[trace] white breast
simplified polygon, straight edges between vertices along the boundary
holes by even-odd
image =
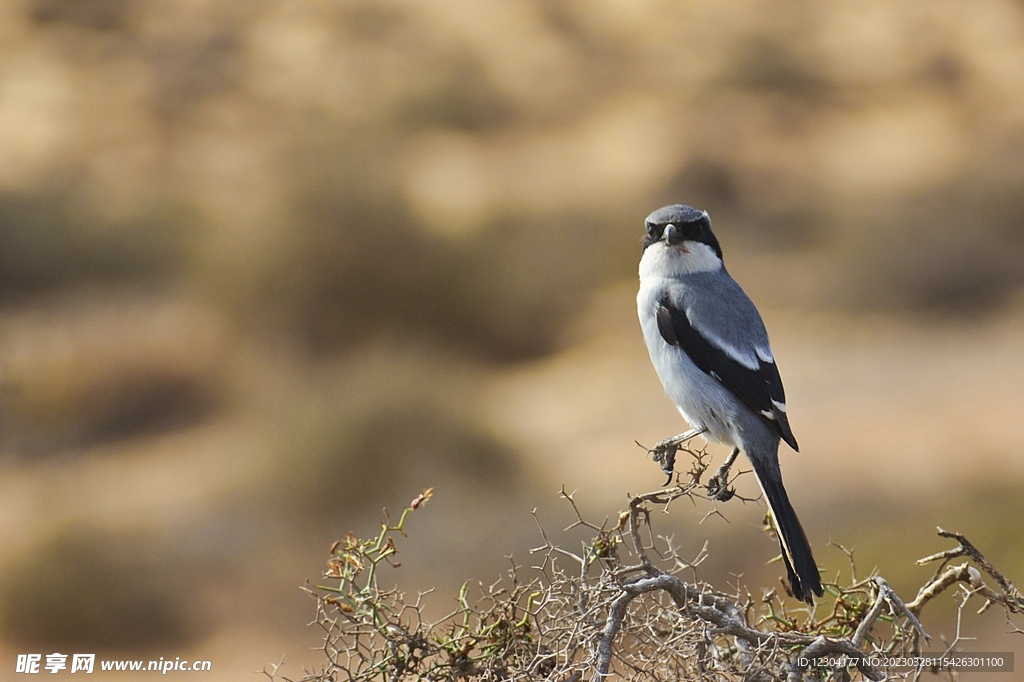
[[[694,427],[707,429],[707,439],[735,446],[740,444],[740,434],[734,432],[737,406],[735,397],[717,381],[700,370],[680,348],[668,344],[661,335],[657,325],[656,311],[660,300],[667,290],[671,280],[642,273],[637,300],[639,320],[652,362],[666,392],[684,418]]]

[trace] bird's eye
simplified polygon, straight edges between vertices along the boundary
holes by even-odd
[[[653,236],[655,232],[655,228],[656,226],[652,223],[646,223],[646,230],[648,234],[649,235]]]

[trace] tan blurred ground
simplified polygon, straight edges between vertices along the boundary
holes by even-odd
[[[944,548],[932,535],[935,524],[964,532],[1010,576],[1024,582],[1024,191],[1024,6],[1012,0],[884,2],[455,1],[359,0],[232,3],[209,0],[11,0],[0,9],[0,679],[12,678],[17,652],[94,651],[108,658],[189,657],[214,661],[210,680],[239,679],[286,655],[286,677],[318,663],[311,603],[297,587],[319,576],[328,545],[349,530],[372,533],[383,505],[396,510],[429,484],[438,492],[413,525],[397,576],[409,590],[437,584],[443,596],[468,577],[487,581],[539,540],[531,511],[553,533],[572,520],[556,493],[563,484],[596,519],[616,513],[626,496],[661,484],[661,474],[639,448],[684,428],[646,359],[632,305],[642,219],[661,204],[684,201],[710,210],[732,272],[759,305],[771,334],[802,452],[782,454],[785,479],[821,562],[832,572],[846,567],[829,540],[855,547],[863,571],[875,566],[905,593],[928,576],[912,560]],[[734,502],[700,525],[707,508],[677,506],[660,523],[694,551],[710,541],[706,577],[721,582],[740,572],[752,592],[778,584],[772,542],[759,531],[763,507]],[[975,624],[994,650],[1006,646],[998,618]]]

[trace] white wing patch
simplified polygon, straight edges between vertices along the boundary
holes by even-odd
[[[756,347],[755,352],[758,358],[762,361],[768,363],[774,363],[774,359],[770,348],[766,347]]]
[[[766,410],[761,410],[760,413],[762,415],[767,419],[776,420],[777,418],[774,412]]]
[[[725,342],[716,335],[710,334],[696,325],[693,325],[699,334],[705,338],[715,347],[719,349],[726,354],[729,358],[738,363],[747,369],[755,372],[760,369],[761,363],[758,358],[759,354],[749,350],[745,352],[732,345]]]
[[[779,402],[773,399],[772,403],[776,409],[780,412],[785,413],[786,411],[786,403]]]

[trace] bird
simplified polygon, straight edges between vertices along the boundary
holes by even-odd
[[[765,325],[754,303],[725,269],[721,247],[712,230],[708,212],[676,203],[653,211],[645,220],[646,233],[639,268],[638,317],[651,360],[668,396],[693,429],[658,443],[651,452],[672,480],[675,453],[680,444],[698,435],[734,448],[723,466],[712,479],[724,492],[728,469],[742,450],[751,464],[777,530],[792,596],[813,606],[813,595],[823,595],[819,573],[809,542],[784,487],[778,455],[781,440],[798,452],[798,444],[789,423],[783,384],[771,350]]]

